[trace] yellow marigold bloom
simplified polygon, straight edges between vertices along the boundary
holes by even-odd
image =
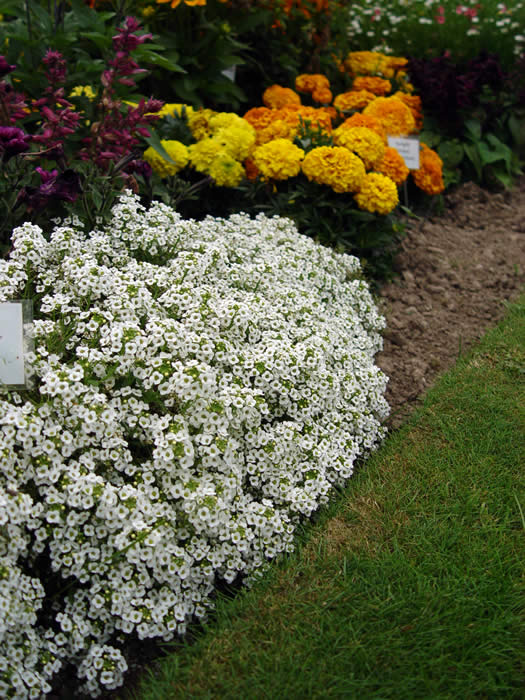
[[[384,96],[392,91],[392,86],[390,81],[376,76],[358,76],[353,81],[352,89],[356,91],[365,90],[374,94],[377,96]]]
[[[312,93],[312,99],[316,102],[323,104],[329,104],[333,98],[333,94],[329,88],[317,88]]]
[[[155,14],[155,10],[156,11],[154,7],[150,5],[147,6],[143,8],[141,13],[143,17],[147,19],[148,18]]]
[[[212,131],[209,123],[212,116],[213,116],[217,113],[210,109],[199,109],[188,116],[188,125],[193,136],[197,141],[211,135]]]
[[[241,164],[226,152],[221,152],[213,162],[209,169],[209,174],[218,186],[229,187],[237,187],[245,177],[245,170]]]
[[[396,184],[388,177],[380,173],[368,173],[363,180],[359,191],[354,197],[360,209],[379,214],[385,215],[391,212],[398,204],[398,192]]]
[[[313,149],[307,153],[302,163],[301,168],[308,180],[329,186],[337,193],[358,191],[366,173],[364,164],[359,157],[342,147],[323,146]]]
[[[365,107],[362,113],[370,115],[378,119],[383,125],[387,134],[394,136],[401,136],[410,134],[415,130],[416,126],[415,120],[411,111],[401,100],[396,97],[379,97]]]
[[[376,95],[366,90],[361,90],[357,91],[350,91],[337,95],[333,101],[333,106],[341,111],[361,110],[376,99]]]
[[[231,126],[218,129],[214,134],[213,138],[219,142],[227,153],[236,160],[241,161],[247,158],[252,152],[256,143],[256,131],[248,122],[244,122],[245,127],[239,124],[231,125]]]
[[[278,109],[288,104],[294,104],[301,105],[301,100],[299,95],[289,88],[274,84],[266,89],[263,94],[263,104],[271,109]]]
[[[391,147],[386,147],[384,157],[376,167],[377,171],[387,176],[398,185],[402,184],[408,176],[410,171],[406,165],[404,160],[397,150]]]
[[[213,162],[219,153],[223,152],[223,146],[216,140],[210,137],[201,140],[196,143],[191,145],[188,147],[189,159],[190,165],[200,172],[208,173]]]
[[[265,128],[275,119],[275,112],[267,107],[253,107],[244,114],[243,118],[247,121],[257,130]]]
[[[330,88],[330,83],[328,78],[321,74],[301,74],[295,78],[295,87],[296,91],[310,94],[317,90]]]
[[[383,158],[385,151],[385,145],[381,137],[374,131],[366,127],[343,128],[339,127],[333,133],[333,138],[335,144],[346,148],[358,155],[364,163],[367,170],[373,169]]]
[[[165,103],[161,109],[158,113],[161,117],[168,116],[175,116],[181,117],[183,109],[184,108],[187,118],[194,114],[194,110],[192,106],[184,104],[178,103]]]
[[[346,119],[338,128],[342,128],[366,127],[377,133],[382,139],[385,145],[387,144],[387,135],[380,121],[374,117],[357,112]]]
[[[410,95],[400,91],[398,91],[391,96],[402,101],[411,111],[415,121],[415,127],[418,132],[423,128],[423,118],[421,98],[416,95]]]
[[[301,167],[301,162],[304,157],[304,151],[286,139],[277,139],[256,148],[253,154],[253,161],[263,177],[278,180],[285,180],[299,174]]]
[[[438,154],[423,143],[421,143],[420,162],[420,169],[411,172],[415,182],[418,187],[428,194],[433,195],[438,194],[444,190],[444,185],[442,173],[443,162]]]
[[[172,163],[166,160],[151,147],[146,150],[143,155],[144,160],[149,163],[153,170],[162,177],[166,177],[177,173],[188,164],[189,160],[188,150],[186,146],[180,142],[175,140],[161,140],[161,144],[168,154],[174,162]]]

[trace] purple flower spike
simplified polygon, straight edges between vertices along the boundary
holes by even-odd
[[[2,78],[9,73],[15,70],[16,66],[17,65],[12,65],[8,64],[4,56],[0,55],[0,78]]]
[[[15,156],[28,150],[31,137],[18,127],[0,126],[0,154],[4,162]]]

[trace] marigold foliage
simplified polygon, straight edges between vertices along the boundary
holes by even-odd
[[[375,173],[368,173],[363,180],[359,192],[354,196],[359,208],[374,213],[385,215],[391,212],[397,205],[399,200],[397,186],[390,178],[385,175],[373,172]]]

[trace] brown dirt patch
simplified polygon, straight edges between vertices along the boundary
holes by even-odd
[[[445,210],[442,214],[420,220],[405,219],[407,231],[395,264],[400,277],[380,290],[380,306],[387,320],[383,351],[377,357],[377,363],[390,378],[386,396],[393,412],[387,424],[392,428],[399,427],[441,373],[445,371],[489,329],[502,319],[506,312],[505,302],[515,300],[525,287],[525,177],[521,177],[511,192],[489,193],[472,183],[464,184],[445,197]]]

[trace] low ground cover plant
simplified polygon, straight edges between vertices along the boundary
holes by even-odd
[[[50,691],[63,671],[75,666],[81,691],[92,695],[121,685],[126,668],[126,646],[130,640],[169,639],[184,632],[189,621],[207,615],[216,581],[249,580],[279,553],[292,549],[295,528],[351,476],[356,460],[375,448],[384,436],[386,378],[374,363],[383,325],[355,258],[337,254],[299,234],[288,219],[236,215],[226,219],[185,220],[161,202],[145,210],[130,191],[119,199],[108,225],[88,233],[76,219],[58,224],[47,241],[38,227],[28,223],[14,231],[12,254],[0,263],[0,301],[29,297],[34,303],[34,350],[27,357],[32,389],[0,394],[0,581],[2,609],[0,671],[0,691],[4,697],[38,697]]]

